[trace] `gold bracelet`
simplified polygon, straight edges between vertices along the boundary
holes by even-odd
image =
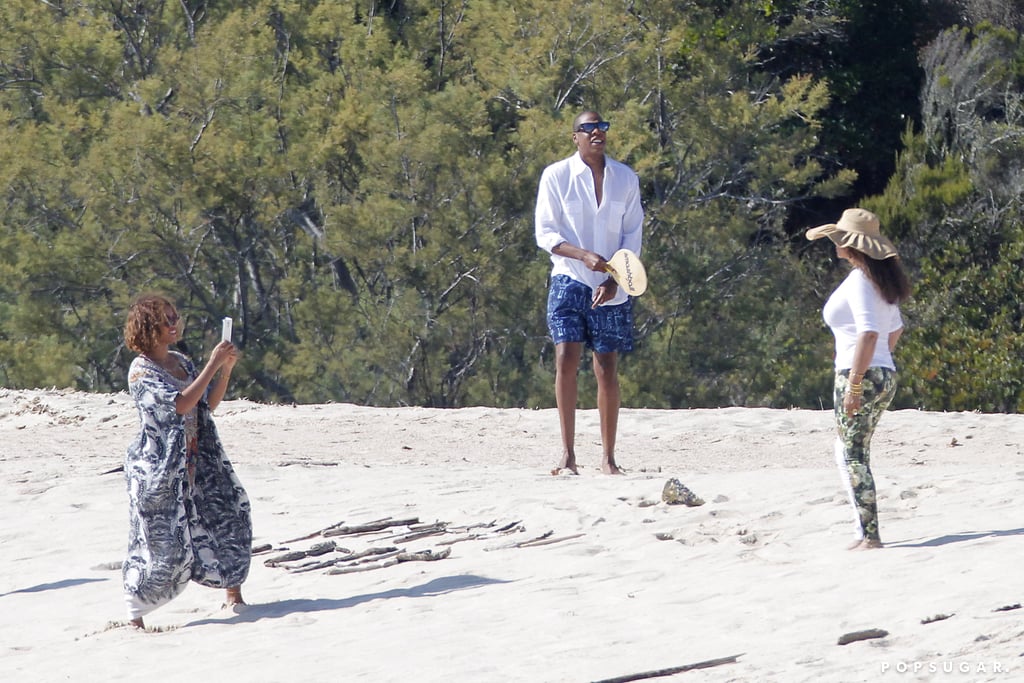
[[[852,396],[859,397],[863,395],[863,387],[861,383],[849,383],[847,388],[847,392]]]

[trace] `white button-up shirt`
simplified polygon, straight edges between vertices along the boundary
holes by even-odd
[[[597,253],[607,260],[619,249],[625,248],[639,254],[641,249],[643,214],[639,190],[639,180],[635,172],[626,165],[606,156],[601,206],[598,206],[591,169],[583,162],[578,152],[572,156],[550,165],[542,172],[535,212],[535,235],[538,246],[550,253],[558,244],[565,243]],[[552,276],[564,274],[595,289],[610,276],[606,273],[591,271],[582,261],[552,254]],[[615,297],[603,305],[617,305],[625,302],[629,296],[619,287]]]

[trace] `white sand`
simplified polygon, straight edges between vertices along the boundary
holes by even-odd
[[[227,400],[215,414],[220,434],[253,503],[255,544],[273,544],[274,552],[256,555],[244,593],[251,605],[238,615],[220,610],[222,592],[193,585],[177,600],[146,617],[153,634],[111,625],[124,622],[119,567],[126,547],[127,515],[122,474],[113,473],[138,426],[134,407],[128,395],[0,389],[0,681],[463,681],[586,682],[740,655],[735,662],[653,681],[1024,681],[1024,609],[995,611],[1023,601],[1024,416],[890,411],[874,439],[873,458],[885,550],[848,552],[852,518],[832,457],[833,428],[830,412],[739,409],[676,411],[622,410],[618,459],[627,476],[600,475],[597,412],[582,411],[578,418],[580,477],[549,475],[559,453],[555,410],[368,408],[340,404],[290,407]],[[340,522],[352,525],[387,517],[449,523],[450,533],[400,544],[409,551],[452,549],[448,559],[404,563],[354,574],[296,573],[263,563],[286,548],[306,549],[324,538],[284,543]],[[708,502],[700,508],[661,504],[662,486],[675,476]],[[391,544],[380,535],[331,539],[352,550]],[[839,646],[840,635],[874,627],[890,635]],[[468,540],[455,527],[492,522],[491,537]],[[509,546],[550,532],[559,542],[533,547]],[[515,521],[523,530],[498,536],[493,529]],[[950,618],[922,624],[940,613]]]

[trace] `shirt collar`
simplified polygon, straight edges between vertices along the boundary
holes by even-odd
[[[578,150],[570,159],[570,167],[574,175],[581,175],[590,171],[590,167],[583,161]],[[609,174],[609,157],[605,154],[605,174]]]

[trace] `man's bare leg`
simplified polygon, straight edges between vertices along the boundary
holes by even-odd
[[[236,605],[246,605],[242,596],[240,586],[226,588],[226,593],[225,606],[230,607]]]
[[[578,474],[574,446],[575,424],[575,413],[578,396],[578,385],[577,378],[580,360],[582,355],[582,343],[575,342],[556,343],[556,372],[555,389],[563,449],[562,458],[554,473],[567,469],[573,474]]]
[[[620,405],[620,394],[617,370],[617,353],[613,352],[593,353],[593,368],[599,389],[597,398],[600,420],[603,456],[601,469],[604,474],[624,474],[616,464],[614,455],[617,432],[617,424]]]

